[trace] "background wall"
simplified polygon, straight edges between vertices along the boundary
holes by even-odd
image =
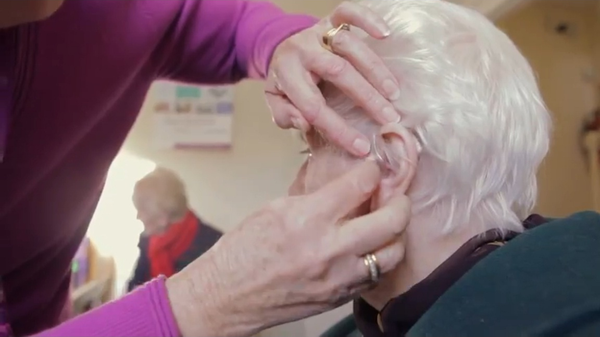
[[[154,167],[153,162],[176,170],[186,182],[192,206],[205,220],[225,231],[234,227],[245,217],[269,200],[284,195],[304,157],[298,153],[304,148],[290,132],[280,130],[273,125],[264,102],[261,83],[246,81],[236,88],[234,131],[234,147],[229,150],[197,151],[157,151],[152,146],[152,117],[148,108],[154,103],[150,96],[124,147],[124,154],[113,165],[106,190],[89,233],[101,241],[107,252],[117,257],[119,284],[123,283],[128,276],[137,254],[137,235],[141,229],[129,200],[133,182]],[[503,18],[498,23],[511,37],[529,59],[539,75],[540,85],[547,103],[552,111],[556,127],[551,152],[540,173],[541,194],[538,210],[549,215],[559,216],[590,207],[591,201],[586,165],[579,149],[578,134],[583,117],[597,105],[598,89],[583,80],[582,73],[593,64],[600,70],[600,1],[593,10],[590,0],[545,0],[527,5],[521,10]],[[347,305],[330,313],[280,327],[267,331],[263,336],[316,336],[339,319],[351,312],[351,306]],[[338,4],[339,0],[275,0],[285,10],[308,13],[321,17],[327,14]],[[575,33],[564,36],[558,35],[549,27],[561,20],[573,25]],[[565,7],[564,2],[579,4]],[[115,229],[121,234],[114,238]]]
[[[593,58],[595,63],[596,74],[595,72],[597,82],[600,83],[600,6],[600,1],[596,1],[595,10],[592,10],[589,12],[594,13],[595,19],[593,17],[592,19],[594,23],[593,26],[594,31],[592,35],[593,41]],[[597,88],[598,95],[600,98],[600,84],[599,84]]]
[[[587,172],[587,165],[580,150],[579,133],[583,118],[598,106],[598,87],[584,79],[583,73],[598,64],[598,56],[594,57],[593,51],[599,48],[599,35],[595,31],[600,17],[597,11],[598,1],[566,1],[544,0],[530,3],[519,11],[506,16],[496,23],[509,35],[529,60],[539,77],[539,83],[545,100],[553,116],[555,127],[550,153],[542,167],[539,175],[540,193],[538,211],[548,215],[561,216],[580,210],[590,208],[592,204],[589,176]],[[565,23],[570,27],[568,34],[557,34],[553,28],[560,23]]]

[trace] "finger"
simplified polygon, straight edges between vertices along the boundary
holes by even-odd
[[[339,178],[332,181],[320,189],[314,192],[306,199],[310,201],[309,209],[319,210],[323,210],[329,220],[336,221],[344,217],[369,199],[375,191],[379,184],[381,177],[381,172],[378,166],[375,162],[368,160],[360,164]]]
[[[302,117],[302,113],[284,96],[265,92],[266,101],[272,113],[273,121],[281,128],[285,129],[294,128],[306,132],[310,127],[307,121]]]
[[[400,95],[399,84],[395,77],[379,56],[362,40],[352,33],[345,31],[341,31],[332,39],[332,49],[339,55],[343,57],[379,91],[387,100],[392,101],[397,100]],[[390,116],[390,118],[399,119],[394,109],[395,116]],[[390,103],[388,107],[393,107]]]
[[[383,207],[369,214],[349,221],[345,224],[339,227],[339,240],[340,248],[348,251],[352,251],[359,256],[361,256],[379,249],[400,236],[404,231],[410,219],[410,202],[407,196],[402,195],[392,199]]]
[[[389,27],[383,18],[367,7],[361,5],[348,2],[342,2],[334,11],[330,18],[331,23],[335,27],[345,23],[358,27],[365,31],[366,33],[375,38],[384,38],[390,34],[390,29]]]
[[[264,89],[265,93],[279,94],[283,94],[279,85],[277,76],[275,72],[269,72],[267,80],[265,82]]]
[[[364,44],[346,31],[335,36],[334,43],[342,43],[345,49],[350,49],[348,39],[353,39],[361,43],[359,50],[349,52],[348,62],[339,56],[324,50],[322,57],[309,66],[310,70],[314,72],[326,81],[330,82],[342,91],[358,105],[365,109],[369,115],[382,124],[399,122],[400,117],[386,95],[393,90],[394,99],[399,97],[398,87],[390,72],[377,55]],[[355,68],[353,64],[357,64],[359,68]]]
[[[301,114],[308,123],[321,131],[330,141],[357,156],[363,156],[369,153],[370,148],[370,144],[367,138],[361,133],[347,125],[344,119],[327,106],[321,92],[309,74],[300,63],[286,66],[286,72],[279,77],[281,86],[288,98]]]
[[[391,271],[401,262],[404,257],[405,249],[405,244],[403,238],[398,238],[377,251],[370,253],[375,256],[380,273],[384,274]],[[360,257],[357,262],[357,272],[360,275],[365,275],[370,276],[368,268],[365,264],[364,257]]]

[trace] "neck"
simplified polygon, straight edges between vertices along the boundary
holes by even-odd
[[[405,255],[403,261],[393,270],[384,276],[376,288],[364,294],[363,298],[377,310],[381,310],[389,300],[407,291],[413,286],[423,280],[445,261],[466,242],[479,233],[474,230],[458,230],[447,235],[440,235],[440,220],[431,218],[431,212],[423,212],[413,216],[402,238],[405,242]],[[481,228],[478,226],[467,225],[459,227],[468,229]]]

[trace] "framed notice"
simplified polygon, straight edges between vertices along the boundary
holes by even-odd
[[[157,81],[152,86],[149,97],[154,121],[154,138],[156,146],[161,149],[194,148],[229,148],[232,143],[232,127],[234,107],[233,102],[233,86],[197,86],[165,81]]]

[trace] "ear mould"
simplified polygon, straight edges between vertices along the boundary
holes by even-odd
[[[411,165],[415,166],[418,164],[409,160],[409,159],[403,151],[398,154],[390,154],[391,149],[388,146],[385,134],[374,133],[371,139],[371,146],[370,157],[378,163],[383,170],[397,171],[402,163],[402,161],[405,161]],[[415,137],[417,144],[417,151],[420,155],[422,148],[419,139]]]

